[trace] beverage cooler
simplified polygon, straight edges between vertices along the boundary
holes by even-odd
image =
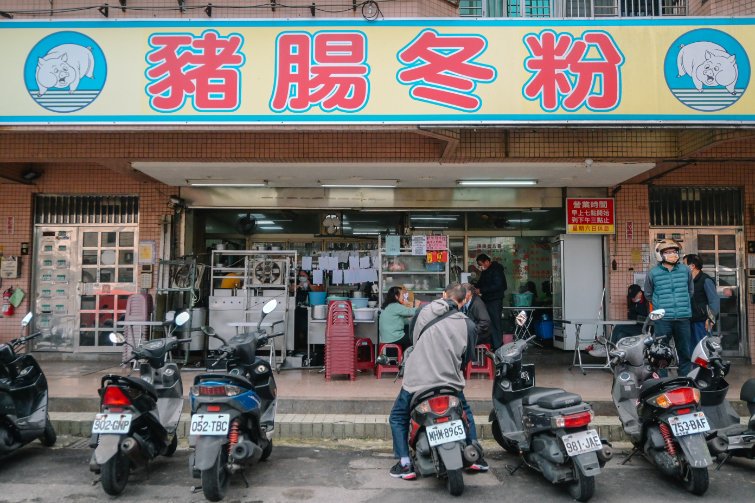
[[[603,310],[604,268],[602,235],[576,235],[566,234],[558,236],[554,241],[552,248],[552,272],[553,320],[588,319],[603,319]],[[575,328],[573,324],[560,324],[556,322],[554,326],[554,346],[564,350],[573,350],[575,345]],[[588,336],[587,331],[592,330],[592,326],[586,324],[582,329],[582,340]]]

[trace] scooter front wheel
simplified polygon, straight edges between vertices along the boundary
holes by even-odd
[[[453,470],[447,470],[447,485],[449,493],[453,496],[460,496],[464,491],[464,483],[462,471],[461,469],[457,469]]]
[[[515,444],[509,440],[504,437],[501,431],[499,422],[495,418],[491,424],[493,436],[497,443],[508,452],[512,454],[519,455],[519,450]]]
[[[164,455],[167,457],[170,457],[176,452],[178,443],[177,434],[174,434],[170,443],[167,447]]]
[[[127,484],[130,471],[130,462],[125,454],[118,452],[101,466],[101,483],[103,488],[106,493],[112,496],[116,496],[123,492]]]
[[[45,426],[43,434],[40,438],[40,442],[41,442],[43,446],[50,447],[56,443],[57,437],[56,433],[54,429],[53,425],[48,416],[46,420]]]
[[[227,447],[224,444],[220,449],[217,457],[211,468],[201,471],[201,479],[203,492],[206,499],[210,501],[219,501],[223,499],[229,483],[229,474],[226,469],[228,457]]]

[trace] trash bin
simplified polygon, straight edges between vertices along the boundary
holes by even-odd
[[[554,331],[553,321],[546,318],[545,314],[542,319],[537,323],[536,328],[536,334],[538,338],[545,340],[549,340],[553,338],[553,329]]]

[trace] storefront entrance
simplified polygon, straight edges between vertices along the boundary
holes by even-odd
[[[724,353],[729,356],[746,356],[748,352],[746,333],[744,275],[744,257],[741,251],[745,249],[742,229],[722,228],[652,228],[650,232],[651,244],[665,238],[675,239],[683,245],[683,254],[698,253],[703,263],[703,271],[714,279],[721,304],[720,318],[714,329],[714,333],[721,337]]]

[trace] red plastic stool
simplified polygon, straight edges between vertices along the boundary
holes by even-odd
[[[378,347],[378,353],[379,355],[390,349],[394,349],[397,354],[395,364],[382,365],[378,364],[376,368],[376,378],[380,379],[383,372],[399,372],[400,367],[403,357],[403,352],[402,348],[399,344],[389,343],[380,343]],[[388,356],[386,352],[386,356]]]
[[[468,379],[474,374],[487,374],[489,380],[494,379],[494,374],[495,370],[493,361],[485,355],[485,351],[491,351],[491,344],[478,344],[475,348],[475,361],[469,363],[466,369],[465,378]]]
[[[372,370],[375,365],[375,359],[374,346],[370,338],[357,338],[355,341],[355,370]]]

